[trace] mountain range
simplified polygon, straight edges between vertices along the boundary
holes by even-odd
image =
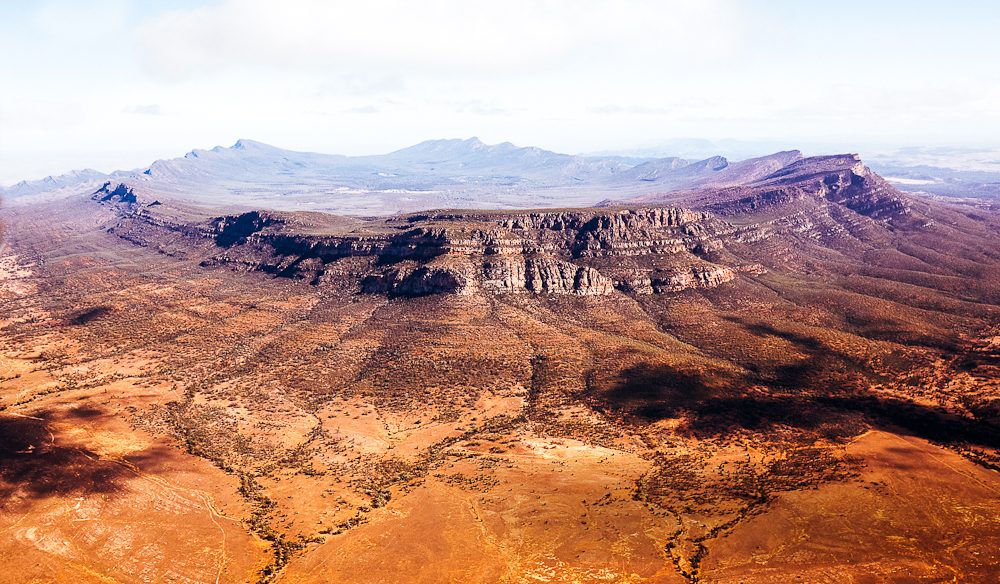
[[[179,158],[157,161],[142,169],[104,174],[89,169],[14,185],[0,192],[9,201],[28,200],[38,195],[50,196],[84,191],[107,181],[125,184],[141,193],[176,197],[197,205],[238,208],[264,207],[288,211],[312,210],[354,215],[380,215],[434,208],[523,208],[590,205],[603,200],[695,187],[732,185],[763,177],[802,157],[797,150],[733,163],[719,155],[696,161],[673,157],[653,159],[616,156],[578,156],[504,143],[489,146],[476,138],[461,140],[431,140],[384,155],[354,157],[290,151],[241,138],[233,146],[192,151]]]

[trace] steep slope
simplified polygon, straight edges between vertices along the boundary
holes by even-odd
[[[687,189],[664,194],[659,193],[635,197],[633,201],[645,203],[669,203],[712,212],[724,217],[738,218],[740,223],[755,223],[783,233],[795,234],[838,250],[880,242],[892,232],[878,227],[884,225],[895,228],[920,222],[921,218],[912,211],[912,200],[865,166],[857,155],[837,155],[797,159],[776,171],[742,184]],[[750,176],[762,173],[749,171]]]

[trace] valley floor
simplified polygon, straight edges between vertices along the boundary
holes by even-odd
[[[449,295],[400,300],[334,291],[287,279],[208,268],[123,243],[85,220],[24,211],[7,215],[10,245],[0,263],[0,582],[148,582],[988,582],[1000,569],[1000,480],[995,429],[963,411],[998,397],[992,308],[947,317],[969,332],[968,347],[946,350],[929,346],[925,332],[882,337],[830,326],[831,312],[814,308],[858,301],[842,289],[787,288],[780,275],[755,276],[726,292],[705,291],[646,301],[619,294],[601,298]],[[919,322],[927,310],[897,300],[897,323]],[[874,312],[890,300],[871,296]]]

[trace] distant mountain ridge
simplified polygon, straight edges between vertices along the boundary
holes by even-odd
[[[75,170],[59,175],[54,176],[50,175],[42,179],[34,180],[23,180],[7,188],[0,187],[0,195],[12,197],[18,197],[46,192],[74,186],[92,181],[100,181],[109,175],[90,168],[79,170]]]
[[[563,154],[535,147],[521,147],[508,142],[492,145],[474,138],[430,140],[382,155],[349,156],[293,151],[242,138],[231,146],[192,150],[181,157],[156,161],[142,169],[105,174],[92,170],[77,171],[39,181],[22,182],[0,192],[8,200],[46,198],[93,191],[105,181],[123,184],[141,198],[151,200],[181,200],[204,207],[259,208],[289,211],[312,210],[359,216],[383,215],[439,208],[521,209],[543,207],[591,206],[601,201],[660,196],[685,189],[730,187],[755,182],[803,159],[801,152],[794,150],[733,162],[719,155],[696,161],[674,157],[639,159],[616,156],[590,156]]]
[[[486,144],[477,137],[461,140],[453,139],[431,140],[381,156],[362,157],[376,165],[414,166],[421,169],[442,172],[479,172],[490,175],[501,175],[505,174],[538,177],[572,178],[577,177],[609,176],[633,167],[621,157],[595,157],[563,154],[535,147],[519,147],[509,142],[492,145]]]

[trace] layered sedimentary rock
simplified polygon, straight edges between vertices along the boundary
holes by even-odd
[[[740,273],[755,274],[746,264],[789,267],[789,245],[815,245],[853,255],[887,246],[894,230],[924,223],[905,196],[865,166],[855,154],[803,158],[794,152],[744,162],[695,190],[641,196],[634,207],[531,211],[453,211],[431,212],[364,221],[319,214],[255,211],[190,222],[172,219],[168,211],[143,202],[141,189],[107,183],[93,198],[122,209],[121,220],[111,231],[137,244],[153,246],[165,253],[197,256],[205,265],[222,265],[392,296],[415,296],[439,293],[470,293],[607,295],[617,290],[635,294],[658,294],[725,285]],[[809,263],[792,263],[805,272],[816,269]]]
[[[773,213],[779,214],[806,206],[828,203],[845,208],[859,215],[882,221],[897,219],[910,213],[909,202],[899,191],[866,166],[857,154],[845,154],[798,159],[769,174],[751,181],[735,185],[707,185],[702,189],[690,191],[680,198],[691,206],[725,216],[758,216]],[[651,204],[666,197],[676,198],[676,195],[642,195],[634,200]]]
[[[394,268],[366,276],[361,281],[361,291],[366,293],[385,294],[392,297],[400,296],[405,297],[423,296],[432,294],[449,293],[467,293],[470,289],[469,280],[467,276],[459,271],[437,267],[422,266],[411,269]]]
[[[490,293],[568,294],[589,296],[610,295],[616,290],[638,293],[678,292],[691,288],[718,286],[735,278],[735,271],[706,259],[722,250],[725,240],[738,241],[760,235],[745,227],[737,228],[706,213],[676,208],[654,208],[511,213],[491,212],[422,214],[383,220],[343,234],[325,235],[296,228],[294,215],[256,211],[217,218],[201,224],[170,224],[145,208],[125,216],[110,230],[134,243],[162,247],[165,239],[187,238],[200,242],[204,265],[222,265],[306,279],[318,284],[351,285],[362,292],[401,296],[418,296],[440,293],[469,293],[477,289]]]
[[[694,288],[712,288],[734,280],[736,276],[736,270],[728,267],[705,264],[670,270],[660,270],[648,272],[637,271],[632,277],[622,279],[620,287],[625,290],[635,293],[642,294],[677,292]]]
[[[613,293],[616,284],[595,269],[548,257],[526,257],[510,256],[493,259],[487,259],[482,263],[483,288],[491,291],[513,293],[525,292],[548,293],[571,293],[583,295],[603,295]]]

